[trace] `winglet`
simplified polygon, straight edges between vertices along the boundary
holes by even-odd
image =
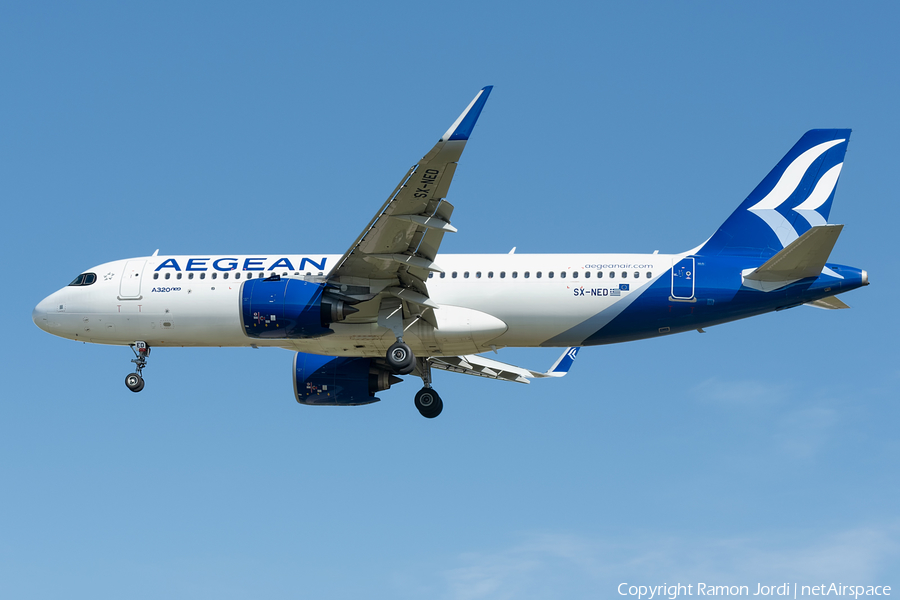
[[[493,86],[485,86],[478,94],[442,137],[439,141],[460,140],[468,140],[485,104]]]
[[[568,347],[545,375],[549,377],[562,377],[568,373],[575,359],[580,347]]]

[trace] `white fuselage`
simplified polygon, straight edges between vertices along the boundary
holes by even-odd
[[[105,263],[87,271],[97,276],[91,285],[68,286],[47,297],[35,309],[34,320],[42,329],[61,337],[95,343],[126,345],[142,340],[153,346],[276,346],[309,353],[343,356],[382,356],[395,339],[391,330],[378,325],[376,304],[330,326],[334,334],[311,339],[256,339],[246,336],[241,319],[241,283],[273,275],[322,282],[339,255],[255,256],[152,256]],[[501,347],[566,346],[565,341],[546,343],[667,274],[681,255],[587,254],[562,254],[544,255],[504,254],[500,255],[440,255],[437,261],[444,273],[432,273],[427,282],[429,298],[440,307],[433,311],[438,328],[418,319],[404,321],[404,338],[417,356],[440,356],[475,353]]]

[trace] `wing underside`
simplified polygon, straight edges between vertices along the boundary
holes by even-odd
[[[399,299],[403,304],[404,317],[422,316],[434,325],[434,319],[422,314],[437,306],[429,299],[426,281],[431,271],[442,271],[435,261],[444,233],[457,231],[449,222],[454,207],[445,200],[462,152],[492,88],[488,86],[483,89],[431,150],[409,170],[381,208],[327,276],[327,282],[357,302],[363,302],[391,297]],[[373,313],[365,310],[360,316]]]

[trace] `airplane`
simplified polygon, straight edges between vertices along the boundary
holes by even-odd
[[[579,348],[666,336],[803,305],[829,309],[848,308],[837,295],[869,284],[866,270],[827,262],[843,226],[827,223],[851,130],[821,129],[807,131],[708,240],[690,250],[673,254],[515,254],[438,254],[443,235],[457,231],[450,223],[454,207],[446,198],[459,160],[493,87],[484,87],[432,148],[404,177],[344,254],[158,255],[116,260],[90,268],[40,302],[33,311],[34,324],[52,335],[83,342],[131,346],[135,371],[126,376],[126,386],[135,393],[144,389],[143,373],[151,348],[213,346],[277,347],[295,351],[292,374],[296,402],[309,405],[364,405],[380,400],[374,395],[402,381],[400,376],[413,374],[424,381],[413,402],[423,417],[434,418],[442,412],[444,402],[432,386],[432,369],[524,383],[537,378],[559,378],[570,370]],[[565,351],[547,372],[532,371],[483,356],[504,347],[562,347]]]

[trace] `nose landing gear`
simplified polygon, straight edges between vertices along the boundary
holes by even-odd
[[[125,383],[129,390],[133,392],[139,392],[143,389],[145,384],[142,375],[142,369],[146,367],[147,357],[150,352],[150,348],[144,341],[137,341],[130,346],[136,357],[130,361],[135,364],[135,373],[128,374],[125,379]]]

